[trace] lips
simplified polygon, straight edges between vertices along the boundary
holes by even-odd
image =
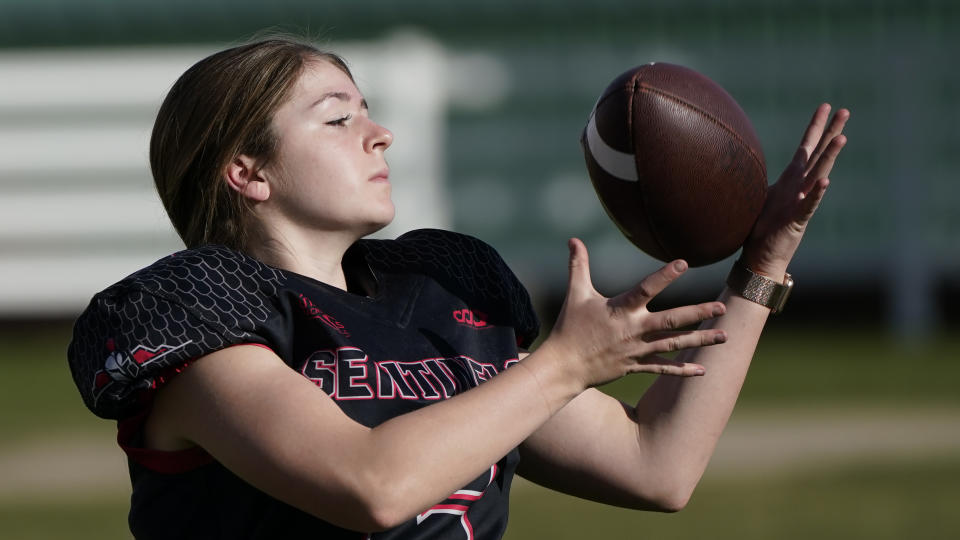
[[[389,182],[389,169],[383,169],[372,176],[368,181],[375,182]]]

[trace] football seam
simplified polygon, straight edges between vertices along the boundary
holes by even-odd
[[[634,150],[635,167],[637,168],[638,176],[638,185],[640,188],[642,211],[651,237],[660,249],[661,253],[665,254],[668,259],[673,259],[672,250],[667,249],[656,228],[652,222],[650,213],[647,209],[648,203],[646,189],[643,189],[643,183],[639,181],[639,175],[640,169],[636,164],[639,158],[639,153],[636,148],[634,137],[633,113],[636,91],[644,88],[641,81],[642,73],[638,73],[633,82],[633,90],[627,105],[627,117],[629,124],[630,147]]]
[[[638,81],[637,85],[641,91],[655,93],[689,107],[707,118],[725,130],[743,145],[747,150],[765,176],[765,165],[749,144],[734,130],[719,118],[705,110],[691,103],[680,97],[659,89],[644,85]]]

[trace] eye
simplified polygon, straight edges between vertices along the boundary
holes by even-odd
[[[352,118],[352,114],[347,114],[347,115],[331,121],[326,122],[327,125],[338,126],[343,126]]]

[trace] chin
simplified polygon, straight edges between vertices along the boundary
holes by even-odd
[[[370,220],[365,226],[363,231],[362,236],[373,234],[385,228],[392,223],[396,213],[391,205],[390,211],[385,213],[381,216]]]
[[[391,201],[388,208],[385,208],[383,213],[382,220],[379,224],[378,230],[383,228],[391,224],[394,220],[396,213],[395,207]]]

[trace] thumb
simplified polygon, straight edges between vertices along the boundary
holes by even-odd
[[[576,294],[582,294],[593,289],[590,273],[588,252],[582,241],[576,238],[572,238],[568,241],[569,253],[569,271],[568,296]]]

